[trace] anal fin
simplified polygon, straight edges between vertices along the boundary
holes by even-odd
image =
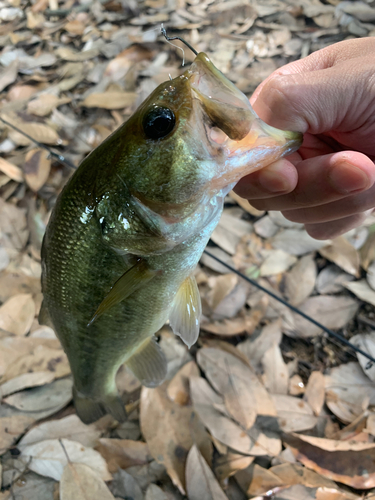
[[[169,319],[170,325],[174,333],[179,336],[189,348],[195,343],[198,337],[200,320],[202,310],[201,307],[201,301],[198,287],[194,277],[190,276],[183,282],[174,299]]]
[[[103,300],[98,307],[94,315],[88,324],[89,326],[99,317],[115,305],[128,297],[139,288],[147,283],[155,276],[157,272],[151,270],[147,267],[147,263],[140,258],[135,265],[129,269],[119,278]]]
[[[141,346],[126,362],[126,364],[133,373],[145,387],[156,387],[164,381],[167,373],[167,362],[164,353],[159,345],[156,341],[155,337],[152,337],[144,342]]]

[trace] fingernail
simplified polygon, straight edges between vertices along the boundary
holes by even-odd
[[[344,194],[348,194],[353,192],[362,190],[366,189],[370,185],[370,181],[366,173],[349,163],[345,162],[340,162],[335,165],[329,173],[329,177],[334,188],[336,190]]]
[[[289,190],[289,182],[284,176],[282,172],[282,168],[277,168],[275,165],[275,168],[267,168],[260,172],[259,178],[259,182],[265,190],[274,193],[281,193],[285,192]]]

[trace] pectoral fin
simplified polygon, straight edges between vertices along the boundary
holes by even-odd
[[[144,342],[141,346],[125,363],[144,386],[148,387],[156,387],[164,381],[167,373],[167,362],[164,353],[154,337],[152,337]]]
[[[195,278],[191,276],[185,280],[178,291],[173,303],[169,319],[170,325],[174,333],[182,338],[185,344],[190,348],[197,340],[199,333],[199,326],[201,314],[201,300],[197,284]]]
[[[147,266],[147,264],[144,260],[140,259],[137,263],[123,274],[117,281],[103,300],[97,309],[94,315],[88,324],[88,327],[100,316],[118,303],[124,300],[134,292],[149,281],[156,275],[156,271],[152,271]]]

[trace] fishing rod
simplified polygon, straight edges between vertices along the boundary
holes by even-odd
[[[368,359],[369,363],[366,365],[366,369],[370,369],[375,362],[375,358],[349,341],[342,335],[328,328],[321,323],[280,297],[275,293],[262,286],[255,280],[250,278],[206,249],[205,248],[204,253],[249,283],[270,296],[274,299],[319,328],[328,334],[329,338],[338,340],[342,344],[350,348],[355,352],[360,354]],[[48,151],[50,155],[57,159],[60,163],[71,168],[76,169],[77,167],[69,160],[61,154],[55,152],[47,146],[41,143],[25,132],[0,116],[0,121],[7,125],[26,137],[40,147]],[[174,37],[169,37],[166,32],[165,28],[161,25],[161,32],[168,41],[177,39],[184,43],[184,44],[197,55],[197,52],[182,38],[178,36]]]

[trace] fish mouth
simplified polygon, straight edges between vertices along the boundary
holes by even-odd
[[[219,189],[230,183],[235,183],[242,177],[262,168],[282,157],[296,151],[302,143],[303,137],[301,133],[280,130],[267,124],[261,120],[252,108],[248,99],[242,92],[215,67],[206,54],[200,52],[189,69],[189,84],[194,97],[198,102],[206,116],[205,125],[207,137],[213,148],[220,149],[225,161],[214,180],[215,188]]]

